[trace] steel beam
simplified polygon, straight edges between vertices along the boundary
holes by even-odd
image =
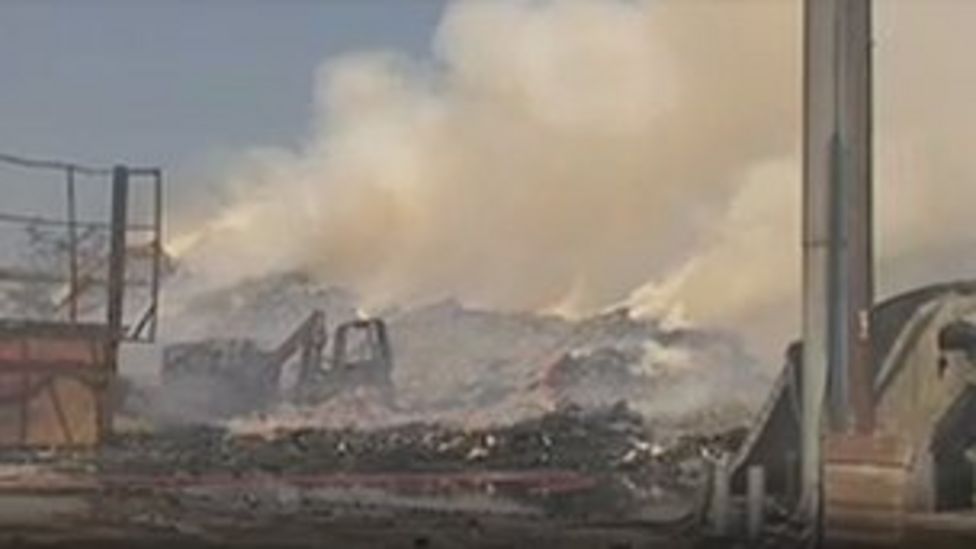
[[[822,470],[821,447],[823,407],[826,390],[831,337],[830,295],[831,267],[830,257],[837,244],[831,227],[833,163],[836,135],[836,25],[838,0],[804,0],[803,167],[803,211],[802,236],[803,300],[802,323],[803,336],[802,369],[801,480],[802,487],[800,509],[811,521],[819,521],[819,513]]]
[[[870,311],[873,300],[872,222],[871,210],[871,75],[870,0],[805,0],[804,15],[803,186],[803,406],[801,475],[802,485],[801,506],[813,519],[819,519],[823,464],[822,449],[825,398],[829,395],[831,428],[843,432],[855,425],[860,432],[872,432],[874,424],[870,335]]]
[[[127,167],[121,166],[116,166],[113,171],[112,190],[112,208],[108,281],[107,323],[112,339],[116,341],[122,337],[122,330],[124,309],[126,254],[127,220],[129,175]]]
[[[843,173],[845,209],[846,275],[846,308],[845,313],[847,353],[848,420],[859,433],[868,434],[874,431],[873,367],[870,318],[874,297],[873,254],[872,121],[871,0],[845,0],[840,30],[839,77],[840,92],[838,125],[844,148]]]

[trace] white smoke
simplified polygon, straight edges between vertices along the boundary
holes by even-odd
[[[976,3],[948,0],[875,2],[875,173],[878,298],[926,284],[957,278],[976,277],[976,235],[971,220],[976,202],[976,162],[968,147],[976,141],[976,111],[971,102],[976,93],[976,59],[969,55],[972,25],[976,23]],[[653,312],[678,308],[686,318],[739,330],[768,358],[798,331],[800,283],[800,158],[795,155],[756,164],[739,181],[737,194],[722,217],[712,227],[711,237],[691,260],[675,268],[669,276],[653,281],[633,294],[634,302],[648,304]]]
[[[778,2],[648,2],[569,0],[557,2],[460,2],[447,9],[434,45],[434,62],[420,63],[388,53],[354,54],[329,63],[322,70],[314,135],[300,151],[268,153],[240,168],[233,182],[240,196],[210,224],[187,258],[194,265],[222,277],[298,267],[316,272],[325,280],[352,287],[371,299],[409,301],[454,296],[474,305],[507,308],[593,310],[626,296],[631,289],[688,258],[735,191],[737,174],[764,157],[788,153],[794,134],[794,7]],[[746,77],[757,70],[769,75],[761,80]]]
[[[323,67],[317,90],[317,115],[310,138],[298,151],[266,150],[238,166],[230,183],[237,195],[213,220],[174,239],[191,269],[218,280],[297,268],[355,290],[375,303],[426,301],[452,295],[474,306],[584,313],[623,301],[654,311],[678,310],[689,320],[738,330],[769,358],[794,333],[799,276],[800,3],[781,0],[617,0],[485,1],[450,3],[433,44],[433,60],[417,61],[389,52],[362,53],[331,61]],[[947,266],[974,242],[968,227],[973,196],[973,161],[966,147],[975,141],[976,57],[967,55],[966,31],[976,20],[976,5],[964,2],[895,0],[877,4],[879,191],[883,290],[955,274]]]
[[[788,340],[796,336],[799,312],[800,254],[800,175],[794,162],[785,159],[758,164],[742,176],[737,192],[720,221],[714,224],[708,241],[702,245],[694,256],[661,281],[653,281],[635,291],[629,300],[637,312],[651,315],[676,314],[695,323],[731,329],[748,337],[753,349],[763,354],[765,358],[774,357]]]

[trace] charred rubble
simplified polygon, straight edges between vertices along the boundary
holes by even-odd
[[[471,429],[434,424],[415,423],[380,429],[284,429],[257,434],[204,425],[173,427],[154,432],[117,433],[95,453],[5,451],[0,457],[5,464],[39,466],[67,477],[85,476],[97,479],[100,485],[114,494],[149,490],[162,495],[170,492],[164,487],[206,485],[216,479],[289,483],[325,479],[396,477],[450,479],[453,474],[485,477],[487,481],[456,487],[449,482],[438,482],[425,486],[398,486],[387,489],[389,495],[440,496],[480,494],[516,502],[550,516],[614,519],[635,518],[654,505],[670,505],[689,510],[700,504],[701,491],[709,471],[710,456],[737,448],[746,435],[743,427],[710,434],[687,433],[676,437],[659,433],[651,423],[622,403],[593,411],[571,406],[505,426]],[[493,473],[555,479],[554,483],[529,484],[492,480]]]
[[[664,499],[692,507],[705,483],[710,454],[738,446],[751,411],[747,405],[761,376],[734,340],[706,331],[667,327],[652,319],[635,318],[623,309],[576,320],[538,314],[476,310],[450,300],[411,308],[385,311],[395,362],[391,377],[395,399],[380,399],[367,388],[347,388],[317,401],[291,401],[287,391],[220,405],[224,414],[161,419],[153,415],[153,402],[167,395],[133,389],[125,413],[150,424],[144,429],[119,430],[85,466],[106,479],[127,477],[205,479],[216,475],[291,479],[365,475],[470,475],[518,472],[569,475],[573,489],[491,481],[465,489],[509,497],[549,513],[626,517]],[[263,361],[270,347],[285,336],[280,327],[320,308],[331,327],[356,317],[356,298],[345,291],[317,287],[305,277],[280,275],[205,294],[182,305],[187,322],[168,322],[186,332],[211,334],[215,339],[186,347],[207,369],[208,384],[234,372],[233,358],[241,354],[240,372]],[[220,390],[220,398],[248,393],[229,383]],[[207,384],[190,380],[189,389],[207,391]],[[214,404],[217,396],[196,393],[198,400]],[[178,333],[170,339],[186,341],[188,333]],[[238,353],[223,352],[229,341]],[[186,411],[185,401],[177,401],[177,408]]]
[[[98,462],[100,470],[157,473],[178,471],[195,474],[218,471],[280,473],[410,471],[446,471],[475,467],[485,470],[533,468],[556,468],[592,473],[601,473],[671,466],[713,446],[727,448],[739,443],[741,432],[738,428],[712,435],[689,434],[671,441],[655,441],[652,426],[622,403],[612,407],[589,411],[573,406],[507,426],[466,430],[435,424],[419,423],[374,430],[298,428],[260,434],[235,433],[226,429],[203,426],[178,428],[152,433],[118,434],[108,442]]]

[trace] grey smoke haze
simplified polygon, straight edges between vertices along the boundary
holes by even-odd
[[[653,313],[671,313],[697,323],[736,329],[768,358],[796,329],[795,295],[798,287],[800,3],[776,0],[618,1],[567,0],[540,2],[461,1],[448,7],[434,42],[434,61],[422,62],[386,52],[365,52],[331,61],[322,68],[317,89],[317,115],[306,143],[298,149],[256,151],[234,168],[227,182],[236,197],[207,223],[176,236],[171,243],[193,270],[215,281],[296,268],[358,291],[374,303],[415,302],[455,296],[475,306],[584,313],[622,302]],[[976,86],[976,60],[968,56],[966,29],[976,22],[976,5],[960,2],[878,2],[879,221],[884,290],[962,274],[975,265],[968,211],[973,203],[973,162],[965,148],[976,132],[976,113],[968,103]]]
[[[878,292],[880,298],[927,283],[976,276],[976,235],[971,222],[976,196],[976,162],[968,149],[976,136],[976,111],[971,103],[976,91],[976,60],[967,53],[972,48],[971,28],[976,22],[976,4],[949,0],[892,0],[875,3],[875,167]],[[711,226],[712,238],[692,260],[679,266],[667,280],[653,282],[636,294],[653,307],[677,307],[692,319],[733,328],[746,334],[755,347],[771,358],[798,329],[800,193],[799,158],[795,155],[768,159],[754,165],[740,181],[737,194],[723,216]]]

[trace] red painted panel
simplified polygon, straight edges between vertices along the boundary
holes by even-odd
[[[6,338],[0,339],[0,362],[10,363],[21,362],[36,362],[68,364],[79,367],[103,367],[106,361],[104,359],[105,354],[102,342],[74,337],[46,337],[33,336],[20,338]]]

